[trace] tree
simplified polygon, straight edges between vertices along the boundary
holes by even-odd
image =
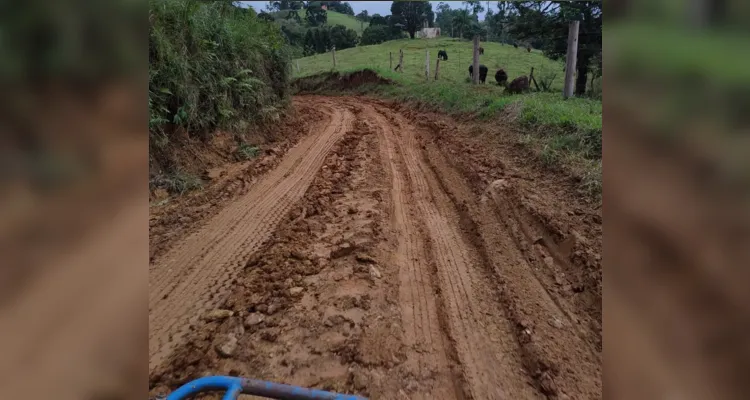
[[[368,22],[369,20],[369,14],[367,10],[363,10],[363,11],[359,13],[356,15],[356,19],[357,19],[364,22]]]
[[[302,9],[303,2],[299,1],[281,0],[283,1],[269,1],[267,7],[268,11],[296,10]]]
[[[364,23],[369,21],[369,15],[367,10],[363,10],[363,11],[356,15],[355,18],[360,21],[361,25],[361,29],[363,32],[364,28]]]
[[[464,4],[466,8],[467,8],[471,11],[473,15],[477,15],[485,10],[484,9],[484,8],[479,0],[471,0],[467,1],[463,1]]]
[[[301,25],[302,21],[302,20],[299,14],[296,10],[289,10],[286,15],[285,20],[291,20]]]
[[[385,25],[371,25],[363,31],[360,43],[362,45],[373,45],[382,43],[391,40],[402,39],[404,34],[402,30],[393,28]]]
[[[399,23],[403,25],[404,30],[408,32],[411,39],[413,39],[417,30],[421,29],[425,21],[431,26],[433,25],[434,15],[431,4],[427,1],[410,1],[398,0],[392,2],[391,9],[391,13],[394,24]]]
[[[388,23],[387,19],[379,14],[375,13],[377,14],[373,14],[370,18],[370,25],[383,25],[387,27]]]
[[[453,26],[453,22],[454,12],[447,3],[441,2],[437,5],[437,10],[435,24],[447,33],[452,30]]]
[[[270,14],[266,12],[262,12],[258,14],[258,18],[269,22],[273,22],[275,21],[274,17]]]
[[[320,2],[309,2],[306,10],[306,14],[305,19],[309,25],[314,27],[322,25],[327,22],[327,15],[326,10],[323,9]]]
[[[334,1],[322,1],[320,5],[325,5],[329,10],[338,12],[344,14],[354,16],[354,12],[352,7],[348,2]]]
[[[356,46],[358,41],[358,37],[357,32],[352,29],[349,29],[342,25],[336,25],[330,29],[330,36],[332,44],[337,49],[344,49],[351,48]]]
[[[465,32],[468,32],[470,28],[473,21],[471,16],[467,10],[456,10],[452,20],[453,27],[458,33],[459,37],[463,38]]]

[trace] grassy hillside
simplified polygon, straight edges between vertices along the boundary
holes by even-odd
[[[586,98],[562,99],[563,63],[550,60],[538,51],[527,52],[526,50],[496,43],[482,43],[486,53],[480,57],[480,62],[489,68],[486,85],[474,86],[468,80],[468,68],[471,63],[472,42],[448,38],[425,40],[399,40],[371,46],[364,46],[337,51],[337,70],[344,73],[368,68],[399,84],[373,87],[362,87],[357,90],[406,101],[414,101],[450,112],[473,114],[481,118],[499,117],[514,120],[530,132],[518,140],[539,148],[542,159],[551,165],[565,164],[581,171],[586,189],[597,194],[601,189],[602,102]],[[511,79],[529,73],[534,66],[537,81],[553,75],[552,91],[517,95],[503,94],[504,88],[495,84],[494,73],[499,68],[505,69]],[[329,52],[295,60],[293,71],[296,77],[303,77],[331,71],[333,62]],[[393,53],[393,68],[398,62],[399,48],[404,50],[404,73],[395,72],[390,68],[389,53]],[[439,80],[434,80],[437,51],[446,49],[449,61],[440,61]],[[425,52],[430,54],[430,81],[425,80]],[[299,62],[299,73],[295,66]]]
[[[350,29],[354,30],[361,36],[364,29],[368,27],[369,23],[366,22],[363,24],[354,17],[352,16],[333,11],[327,10],[327,25],[342,25]],[[297,10],[300,16],[304,21],[305,15],[305,11],[305,9]]]
[[[447,81],[457,83],[464,83],[468,77],[468,68],[472,60],[472,42],[448,38],[426,40],[414,40],[406,39],[386,42],[379,45],[365,46],[337,51],[337,65],[338,69],[365,68],[388,70],[390,65],[389,53],[393,53],[393,67],[398,63],[399,49],[404,49],[404,73],[398,79],[421,84],[425,79],[425,53],[428,48],[430,55],[430,71],[433,79],[438,50],[446,50],[448,54],[448,61],[441,61],[440,68],[439,81]],[[535,70],[535,75],[538,79],[544,74],[557,74],[553,84],[556,89],[562,90],[563,74],[563,64],[546,58],[538,51],[534,50],[530,53],[523,49],[497,43],[483,43],[484,55],[480,56],[480,63],[489,67],[488,82],[494,83],[494,72],[500,68],[505,69],[511,79],[521,75],[527,75],[533,66]],[[332,65],[331,54],[319,54],[300,59],[300,73],[295,76],[311,75],[331,70]]]

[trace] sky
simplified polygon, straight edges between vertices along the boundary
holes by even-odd
[[[386,15],[390,15],[390,9],[392,1],[349,1],[356,15],[363,10],[367,10],[370,15],[375,14]],[[252,6],[257,11],[263,11],[268,3],[267,1],[242,1],[240,2]],[[463,2],[459,1],[444,1],[453,9],[457,9],[464,8]],[[437,5],[441,2],[437,1],[431,1],[432,5],[433,11],[437,11]],[[496,11],[497,11],[496,1],[491,1],[489,5]],[[479,13],[479,20],[484,20],[485,12]],[[487,8],[487,2],[483,2],[483,6]]]

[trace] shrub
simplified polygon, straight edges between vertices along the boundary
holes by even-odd
[[[382,43],[386,41],[401,39],[404,37],[404,32],[385,25],[371,25],[364,30],[362,35],[361,42],[362,45],[373,45]]]

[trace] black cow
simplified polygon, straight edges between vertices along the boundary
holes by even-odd
[[[506,72],[502,69],[498,69],[495,75],[495,79],[498,85],[499,85],[503,86],[507,84],[508,76]]]
[[[518,94],[529,91],[529,78],[526,76],[521,76],[516,78],[506,86],[505,92],[513,94]]]
[[[479,54],[482,55],[484,54],[484,49],[483,47],[479,47]]]
[[[484,84],[487,76],[488,68],[484,65],[480,64],[479,69],[479,81]],[[473,81],[473,65],[469,65],[469,71],[470,77]]]
[[[438,59],[440,59],[446,61],[448,60],[448,56],[446,51],[445,50],[441,50],[439,51],[438,52]]]

